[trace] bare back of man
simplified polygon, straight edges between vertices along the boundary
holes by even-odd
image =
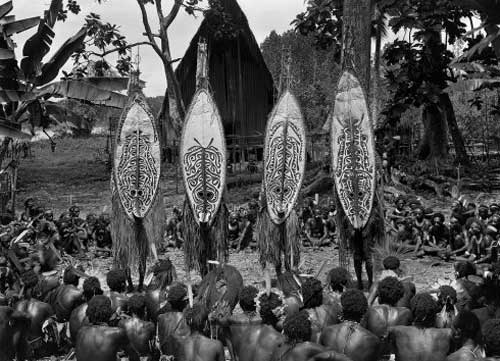
[[[179,312],[167,312],[169,313],[162,314],[158,316],[158,321],[157,325],[158,331],[158,336],[161,352],[166,355],[174,355],[178,353],[178,348],[182,346],[182,342],[181,341],[191,333],[190,329],[186,323],[183,313]]]
[[[219,341],[210,339],[198,333],[196,333],[184,339],[183,346],[183,352],[181,357],[176,358],[176,360],[181,361],[225,361],[223,344]]]
[[[239,327],[233,326],[229,335],[228,345],[233,361],[270,361],[273,353],[277,347],[285,341],[284,336],[272,327],[267,325],[240,325]]]
[[[308,309],[309,317],[312,325],[312,329],[311,342],[319,343],[320,336],[322,332],[326,327],[339,323],[339,319],[341,308],[339,305],[333,304],[326,305],[322,305],[313,309]]]
[[[412,320],[412,315],[409,309],[402,307],[393,307],[386,305],[380,305],[369,308],[366,319],[366,328],[378,337],[381,338],[386,338],[389,327],[398,326],[405,326],[410,324]]]
[[[380,339],[372,333],[355,322],[347,321],[340,324],[327,327],[322,333],[320,339],[320,344],[335,351],[346,355],[354,361],[374,361],[378,360],[380,345]]]
[[[318,344],[310,342],[304,342],[296,345],[282,344],[276,349],[272,357],[272,361],[351,361],[348,357],[342,354],[333,351],[329,351],[324,347]]]
[[[31,319],[31,325],[28,337],[28,341],[33,351],[41,350],[48,345],[44,345],[44,339],[43,325],[49,318],[55,314],[53,308],[49,304],[33,299],[19,301],[15,306],[15,311],[23,312],[29,315]]]
[[[484,354],[484,353],[483,349],[479,346],[472,348],[467,345],[462,347],[458,350],[451,354],[446,358],[446,361],[473,361],[481,359]]]
[[[119,321],[119,327],[122,327],[126,332],[131,347],[135,352],[137,357],[144,356],[148,356],[154,354],[153,346],[155,335],[156,330],[155,325],[151,322],[144,321],[136,317],[126,319]]]
[[[78,333],[75,347],[76,361],[116,361],[118,352],[126,347],[128,343],[128,339],[125,330],[121,328],[97,325],[83,326]]]
[[[88,303],[84,303],[72,311],[69,321],[69,327],[71,340],[75,343],[78,332],[84,325],[88,325],[89,323],[86,313],[88,307]]]
[[[395,351],[396,361],[444,361],[449,353],[452,333],[451,329],[423,328],[412,326],[397,326],[389,328],[389,339]]]

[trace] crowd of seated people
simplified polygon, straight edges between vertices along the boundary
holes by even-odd
[[[34,269],[24,271],[20,279],[2,289],[0,312],[0,360],[37,359],[50,356],[71,358],[73,354],[77,361],[114,361],[120,356],[136,361],[145,358],[150,360],[169,359],[191,361],[222,361],[227,359],[243,361],[372,361],[392,359],[406,361],[500,360],[500,262],[482,270],[468,260],[455,263],[455,279],[453,283],[433,288],[417,289],[411,276],[403,274],[400,260],[392,255],[383,260],[384,270],[368,294],[352,287],[354,283],[348,270],[338,267],[330,270],[324,282],[312,276],[289,271],[268,282],[243,285],[235,290],[234,282],[228,281],[224,286],[224,295],[233,293],[236,302],[225,302],[223,297],[211,303],[205,296],[215,291],[201,291],[203,283],[214,274],[224,274],[216,268],[196,285],[181,282],[170,259],[163,259],[152,267],[152,280],[144,292],[126,293],[126,276],[124,270],[112,269],[106,275],[104,286],[98,278],[88,276],[83,268],[70,266],[58,277],[41,273]]]
[[[484,264],[496,262],[497,258],[498,241],[500,236],[500,205],[493,203],[488,205],[484,204],[477,206],[473,203],[469,203],[462,199],[453,202],[449,218],[444,216],[442,212],[436,212],[431,209],[423,207],[418,200],[408,201],[400,197],[396,200],[394,210],[388,215],[388,219],[391,223],[392,228],[397,237],[397,241],[412,248],[416,256],[435,255],[446,259],[465,260],[478,264]]]

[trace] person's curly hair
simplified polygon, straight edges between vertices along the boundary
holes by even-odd
[[[456,330],[460,330],[461,336],[463,340],[471,339],[473,340],[477,340],[480,333],[480,329],[481,327],[480,322],[477,316],[473,312],[466,310],[461,310],[457,315],[453,321],[453,326]]]
[[[405,292],[403,283],[395,277],[386,277],[380,281],[377,288],[378,292],[378,298],[380,304],[386,304],[390,306],[395,306],[399,300],[403,297]]]
[[[126,274],[124,270],[122,269],[113,269],[108,272],[106,276],[106,280],[107,284],[111,291],[116,292],[122,292],[125,290],[126,284]]]
[[[146,307],[146,298],[144,295],[140,294],[134,294],[134,295],[130,297],[127,301],[127,307],[126,307],[129,314],[130,315],[136,315],[140,318],[141,318],[145,315]]]
[[[456,277],[459,278],[467,277],[467,276],[476,274],[476,269],[475,265],[471,262],[467,261],[461,261],[456,263],[455,262],[454,268],[456,273]]]
[[[330,286],[333,291],[338,292],[343,292],[343,290],[347,288],[351,279],[351,276],[347,269],[342,267],[338,267],[330,270],[327,277]]]
[[[74,267],[72,266],[68,266],[64,271],[63,276],[63,280],[64,284],[78,286],[79,281],[80,277],[79,276],[75,271]]]
[[[110,299],[106,296],[102,295],[98,295],[93,297],[88,303],[88,308],[87,306],[86,314],[91,324],[106,323],[108,322],[113,313],[112,304]]]
[[[289,342],[293,343],[297,343],[309,341],[311,339],[312,331],[312,325],[310,320],[307,311],[303,310],[302,311],[287,316],[284,322],[283,331]]]
[[[191,329],[192,331],[196,331],[204,334],[206,330],[209,316],[209,312],[206,306],[200,303],[197,303],[192,306],[194,307],[189,307],[185,309],[183,314],[187,324]]]
[[[103,293],[100,283],[99,279],[96,277],[90,277],[86,279],[85,280],[83,284],[83,294],[85,298],[88,302],[91,298],[97,295],[102,295]]]
[[[388,270],[392,270],[394,271],[400,268],[400,260],[395,256],[388,256],[383,259],[383,263],[384,269]]]
[[[302,292],[304,308],[315,308],[321,306],[323,302],[323,287],[321,283],[318,279],[314,278],[307,278],[302,284],[302,289],[301,287]]]
[[[344,320],[351,321],[360,322],[363,317],[367,311],[368,307],[368,303],[366,298],[362,291],[355,289],[349,289],[342,294],[341,299],[342,312]]]
[[[482,329],[483,340],[486,350],[487,356],[496,356],[500,354],[500,319],[489,319],[483,324]]]
[[[439,287],[438,294],[438,307],[440,308],[444,307],[447,303],[448,298],[453,306],[457,301],[457,294],[456,290],[452,287],[447,285],[444,285]]]
[[[263,323],[268,325],[275,326],[279,320],[273,311],[277,308],[283,305],[283,302],[280,296],[276,292],[271,292],[269,296],[264,292],[258,299],[259,305],[259,313]]]
[[[178,312],[182,312],[189,302],[187,292],[187,288],[184,284],[180,283],[176,283],[169,288],[167,296],[167,299],[172,309]]]
[[[415,325],[426,327],[432,327],[435,322],[435,317],[438,310],[437,303],[432,296],[428,293],[418,293],[411,299],[410,304],[411,309],[413,316]]]
[[[255,299],[258,293],[258,289],[256,287],[252,286],[246,286],[240,291],[239,298],[239,304],[242,310],[246,312],[254,312],[256,309],[256,304]]]

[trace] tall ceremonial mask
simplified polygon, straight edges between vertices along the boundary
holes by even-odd
[[[376,183],[376,163],[374,137],[369,114],[369,109],[365,94],[358,79],[350,71],[344,71],[338,85],[334,111],[332,116],[331,135],[332,167],[338,197],[347,218],[355,229],[364,229],[370,217],[373,205]]]
[[[268,212],[273,222],[278,225],[283,223],[287,219],[294,207],[302,185],[305,170],[306,154],[306,134],[302,114],[298,102],[291,92],[287,89],[280,98],[272,113],[268,123],[266,131],[264,161],[264,183]]]
[[[183,128],[180,147],[180,159],[186,194],[186,199],[184,207],[183,222],[184,250],[186,265],[189,271],[194,268],[199,270],[202,275],[208,274],[208,260],[217,260],[222,263],[227,259],[227,210],[223,202],[223,197],[226,184],[226,164],[227,160],[224,130],[221,116],[209,88],[208,69],[208,51],[206,42],[202,39],[199,44],[197,70],[197,90],[188,109]]]
[[[305,170],[306,156],[306,131],[300,106],[290,89],[291,66],[291,58],[289,54],[283,67],[283,74],[287,73],[286,86],[272,112],[266,128],[264,158],[264,175],[261,196],[261,210],[258,215],[255,230],[255,236],[258,246],[261,265],[267,269],[268,263],[274,264],[277,274],[281,274],[283,260],[286,271],[292,270],[300,262],[300,233],[298,216],[294,209],[302,184]]]
[[[160,147],[160,142],[154,119],[143,95],[138,92],[129,103],[122,116],[117,131],[114,160],[114,173],[116,190],[120,198],[121,204],[128,217],[132,220],[145,217],[151,209],[158,191],[161,164]]]
[[[115,265],[126,270],[128,274],[128,283],[132,288],[131,267],[135,265],[139,266],[139,289],[143,284],[146,268],[147,257],[151,254],[157,259],[156,247],[162,240],[164,225],[164,214],[163,201],[159,188],[161,169],[161,151],[160,138],[156,127],[156,123],[140,87],[139,71],[131,71],[129,87],[129,100],[120,117],[116,132],[113,157],[113,170],[111,180],[112,210],[111,225],[111,232],[113,243],[113,252]]]

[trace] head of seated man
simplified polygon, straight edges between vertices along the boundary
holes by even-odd
[[[343,319],[346,321],[360,322],[366,313],[368,309],[368,303],[366,298],[363,292],[359,290],[355,289],[349,289],[342,294],[341,299],[342,311]]]
[[[438,310],[437,302],[434,299],[429,293],[417,293],[412,299],[410,303],[414,321],[414,325],[418,327],[425,328],[429,328],[434,327],[436,314]]]
[[[378,287],[378,299],[380,304],[385,304],[390,306],[395,307],[398,301],[403,297],[405,290],[402,282],[395,277],[386,277],[379,282]]]

